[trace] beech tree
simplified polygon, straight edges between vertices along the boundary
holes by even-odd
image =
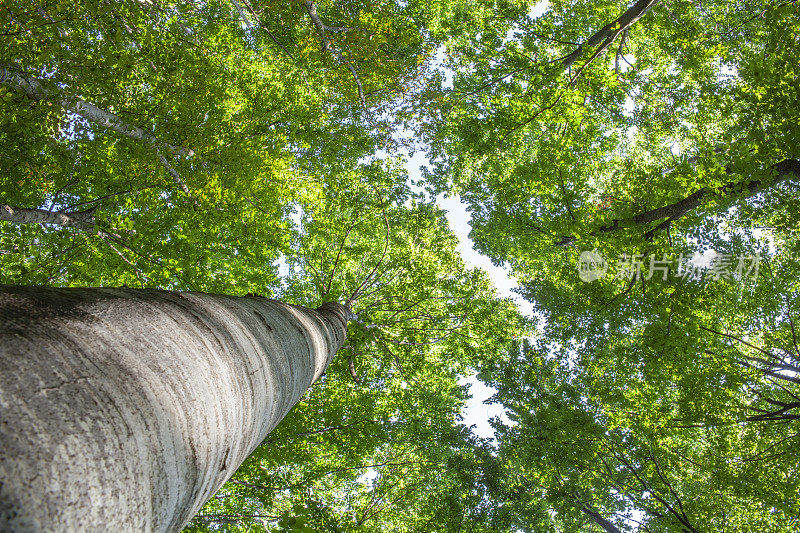
[[[2,280],[14,284],[127,286],[223,293],[229,295],[261,294],[315,309],[326,301],[349,302],[359,318],[351,323],[347,342],[325,376],[302,397],[283,425],[251,453],[239,470],[189,522],[190,530],[237,529],[272,530],[283,518],[303,516],[316,529],[396,529],[435,523],[435,495],[462,489],[471,494],[453,499],[464,513],[451,513],[452,529],[471,515],[472,490],[482,482],[441,468],[463,455],[468,465],[479,443],[458,423],[465,394],[458,377],[475,372],[480,360],[501,352],[510,337],[521,334],[524,324],[510,303],[497,298],[484,274],[464,266],[442,211],[412,188],[399,160],[373,156],[378,146],[391,153],[405,142],[394,135],[404,116],[390,114],[437,79],[425,76],[433,48],[422,27],[429,7],[405,2],[317,4],[245,2],[91,4],[75,8],[56,3],[5,10],[9,38],[2,43],[3,167]],[[407,516],[416,501],[421,504],[417,516]]]
[[[403,172],[385,173],[375,164],[359,181],[347,181],[353,171],[339,175],[339,183],[309,205],[300,222],[302,230],[288,259],[289,277],[280,297],[292,301],[315,301],[325,294],[345,302],[356,295],[351,307],[359,318],[351,323],[348,339],[324,378],[243,466],[221,492],[205,506],[190,524],[194,531],[213,531],[215,527],[267,529],[283,516],[300,518],[314,530],[429,530],[438,513],[431,509],[439,496],[455,491],[449,527],[453,530],[486,512],[486,527],[491,530],[493,505],[472,509],[473,491],[485,491],[480,478],[447,469],[447,464],[471,464],[477,448],[488,448],[458,424],[465,396],[458,377],[476,371],[484,360],[500,356],[510,338],[523,334],[525,324],[510,302],[497,298],[483,272],[467,269],[455,251],[456,242],[441,211],[410,192]]]
[[[787,530],[797,515],[798,340],[796,336],[800,207],[797,201],[800,37],[796,1],[516,0],[303,1],[215,0],[196,3],[92,0],[77,6],[58,0],[43,0],[0,9],[0,281],[15,285],[120,286],[268,297],[313,309],[330,300],[348,304],[358,317],[328,371],[187,525],[188,531],[550,531],[634,532]],[[509,270],[535,309],[536,329],[495,293],[484,273],[465,267],[436,197],[457,194],[469,208],[475,248]],[[462,426],[466,375],[493,384],[509,418],[496,422],[497,443],[478,439]],[[432,163],[416,184],[404,169],[405,154],[424,149]],[[587,253],[609,268],[589,283],[575,268]]]
[[[321,374],[344,341],[350,310],[332,302],[313,310],[261,298],[120,289],[73,289],[6,287],[0,300],[0,347],[2,374],[0,390],[3,406],[2,459],[0,463],[0,528],[10,531],[121,530],[175,531],[183,526],[276,425]]]

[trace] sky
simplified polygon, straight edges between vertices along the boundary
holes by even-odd
[[[512,290],[518,286],[506,268],[496,266],[486,257],[475,251],[473,242],[469,237],[470,228],[469,223],[470,217],[465,204],[461,202],[458,196],[447,197],[439,196],[436,203],[444,209],[451,229],[459,241],[458,250],[467,265],[484,270],[492,281],[500,297],[509,298],[516,302],[523,314],[531,317],[533,313],[532,305]],[[492,417],[504,417],[504,408],[499,405],[488,405],[483,403],[498,391],[481,382],[474,376],[462,378],[461,384],[469,384],[469,391],[472,396],[461,413],[467,426],[475,425],[473,429],[478,436],[485,438],[494,438],[494,431],[489,422]],[[428,166],[429,162],[424,152],[417,152],[405,163],[412,182],[418,182],[421,176],[420,167]],[[540,17],[549,7],[549,0],[543,0],[532,7],[530,14],[532,18]],[[445,85],[452,86],[452,72],[445,71]],[[440,65],[443,61],[441,50],[438,59]]]
[[[444,209],[451,229],[459,240],[458,251],[468,266],[480,268],[486,272],[492,281],[500,297],[509,298],[516,302],[523,314],[531,316],[533,312],[532,305],[512,290],[518,285],[510,276],[507,269],[493,265],[488,258],[475,251],[473,242],[469,237],[470,228],[469,223],[470,217],[466,207],[457,196],[446,198],[441,196],[437,198],[437,204]],[[469,384],[472,397],[462,411],[465,426],[475,426],[473,430],[477,435],[484,438],[494,438],[494,431],[489,422],[492,417],[503,417],[504,409],[499,405],[488,405],[484,403],[497,391],[485,385],[473,375],[462,379],[461,384]],[[429,165],[425,153],[418,152],[407,160],[406,167],[413,182],[417,182],[421,176],[420,167]]]

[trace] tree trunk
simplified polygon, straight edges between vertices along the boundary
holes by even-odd
[[[594,57],[598,56],[606,50],[614,41],[619,35],[626,31],[661,1],[659,0],[637,0],[632,6],[616,19],[599,30],[570,54],[562,59],[561,63],[561,67],[565,70],[573,65],[582,55],[586,49],[590,50],[599,47],[595,52]]]
[[[40,81],[31,76],[24,76],[0,67],[0,83],[22,91],[31,99],[35,101],[46,99],[56,102],[62,107],[80,116],[89,121],[113,130],[129,138],[145,142],[156,148],[165,147],[175,154],[190,156],[194,154],[192,150],[175,146],[161,141],[152,134],[137,126],[125,122],[118,116],[81,99],[75,98],[71,99],[49,94],[42,86]]]
[[[179,531],[273,429],[323,371],[344,340],[350,311],[340,304],[328,303],[314,311],[259,297],[243,297],[130,289],[11,287],[0,287],[0,531]]]
[[[28,76],[23,76],[0,67],[0,83],[22,91],[31,99],[36,101],[46,99],[56,102],[61,107],[74,113],[89,121],[110,129],[130,138],[148,143],[153,147],[160,162],[176,184],[190,197],[191,193],[173,166],[160,151],[164,146],[176,155],[193,156],[194,152],[190,149],[178,147],[158,140],[155,136],[139,127],[126,123],[119,117],[86,101],[79,99],[60,98],[49,94],[42,86],[38,79]]]
[[[91,231],[95,231],[95,221],[93,216],[90,211],[80,212],[49,211],[42,209],[35,209],[23,208],[0,204],[0,220],[11,222],[17,224],[32,224],[55,225],[70,227],[75,227],[84,230]]]
[[[357,86],[360,101],[365,110],[367,107],[363,87],[357,72],[355,68],[349,60],[341,53],[333,47],[330,41],[326,38],[325,33],[326,29],[332,29],[324,25],[317,12],[315,2],[306,0],[303,3],[321,39],[323,50],[331,54],[349,70],[355,81]]]
[[[594,522],[601,527],[608,533],[622,533],[620,529],[616,527],[613,523],[604,518],[599,512],[588,506],[583,505],[579,507],[582,512],[586,515]]]

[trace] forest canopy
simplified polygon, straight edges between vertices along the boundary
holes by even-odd
[[[796,1],[663,0],[432,0],[320,1],[24,0],[0,6],[0,284],[21,285],[135,287],[268,297],[312,307],[331,300],[348,304],[357,317],[326,374],[189,524],[186,531],[614,532],[791,531],[800,523],[800,322],[800,195],[800,8]],[[534,311],[529,317],[496,291],[488,274],[465,263],[440,202],[457,196],[469,211],[473,247],[509,272]],[[495,439],[482,438],[463,422],[471,377],[490,385],[506,415],[493,420]],[[407,160],[420,151],[429,162],[419,175]]]

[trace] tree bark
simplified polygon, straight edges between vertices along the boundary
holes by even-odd
[[[84,230],[95,231],[95,220],[90,211],[84,212],[74,212],[52,211],[41,209],[34,209],[15,207],[3,204],[0,204],[0,220],[6,221],[18,224],[34,224],[57,225],[69,227],[75,227]]]
[[[118,116],[81,99],[60,98],[50,94],[43,88],[40,81],[30,76],[23,76],[0,67],[0,83],[22,91],[31,99],[36,101],[45,99],[53,101],[63,108],[76,114],[91,122],[112,130],[132,139],[147,143],[154,149],[160,162],[176,184],[190,197],[190,191],[181,178],[178,172],[161,152],[161,148],[166,148],[175,155],[194,156],[193,150],[179,147],[161,141],[150,133],[137,126],[126,123]]]
[[[325,25],[320,18],[316,9],[316,4],[312,1],[308,0],[303,2],[306,9],[313,24],[316,28],[322,42],[323,50],[334,56],[339,61],[349,70],[355,81],[357,86],[359,98],[364,109],[367,109],[364,92],[362,84],[353,64],[344,57],[344,55],[334,48],[329,40],[325,36],[326,29],[333,29]]]
[[[579,58],[583,57],[585,50],[595,50],[576,70],[574,74],[570,71],[568,87],[573,85],[583,72],[594,60],[605,52],[621,34],[626,35],[631,27],[662,0],[639,0],[616,19],[599,30],[570,53],[559,60],[556,71],[552,74],[559,76],[573,67]],[[551,109],[560,102],[566,93],[563,89],[549,104],[544,104],[530,117],[515,125],[501,137],[499,144],[503,148],[506,139],[510,134],[527,125],[544,112]],[[510,76],[530,67],[526,67],[500,77],[471,92],[473,94],[486,88]]]
[[[261,442],[321,374],[344,341],[350,311],[332,302],[314,310],[262,298],[130,289],[11,287],[0,287],[0,531],[179,531]]]
[[[620,529],[618,528],[611,522],[606,519],[598,512],[592,508],[585,505],[580,506],[580,510],[586,515],[594,522],[601,527],[608,533],[622,533]]]

